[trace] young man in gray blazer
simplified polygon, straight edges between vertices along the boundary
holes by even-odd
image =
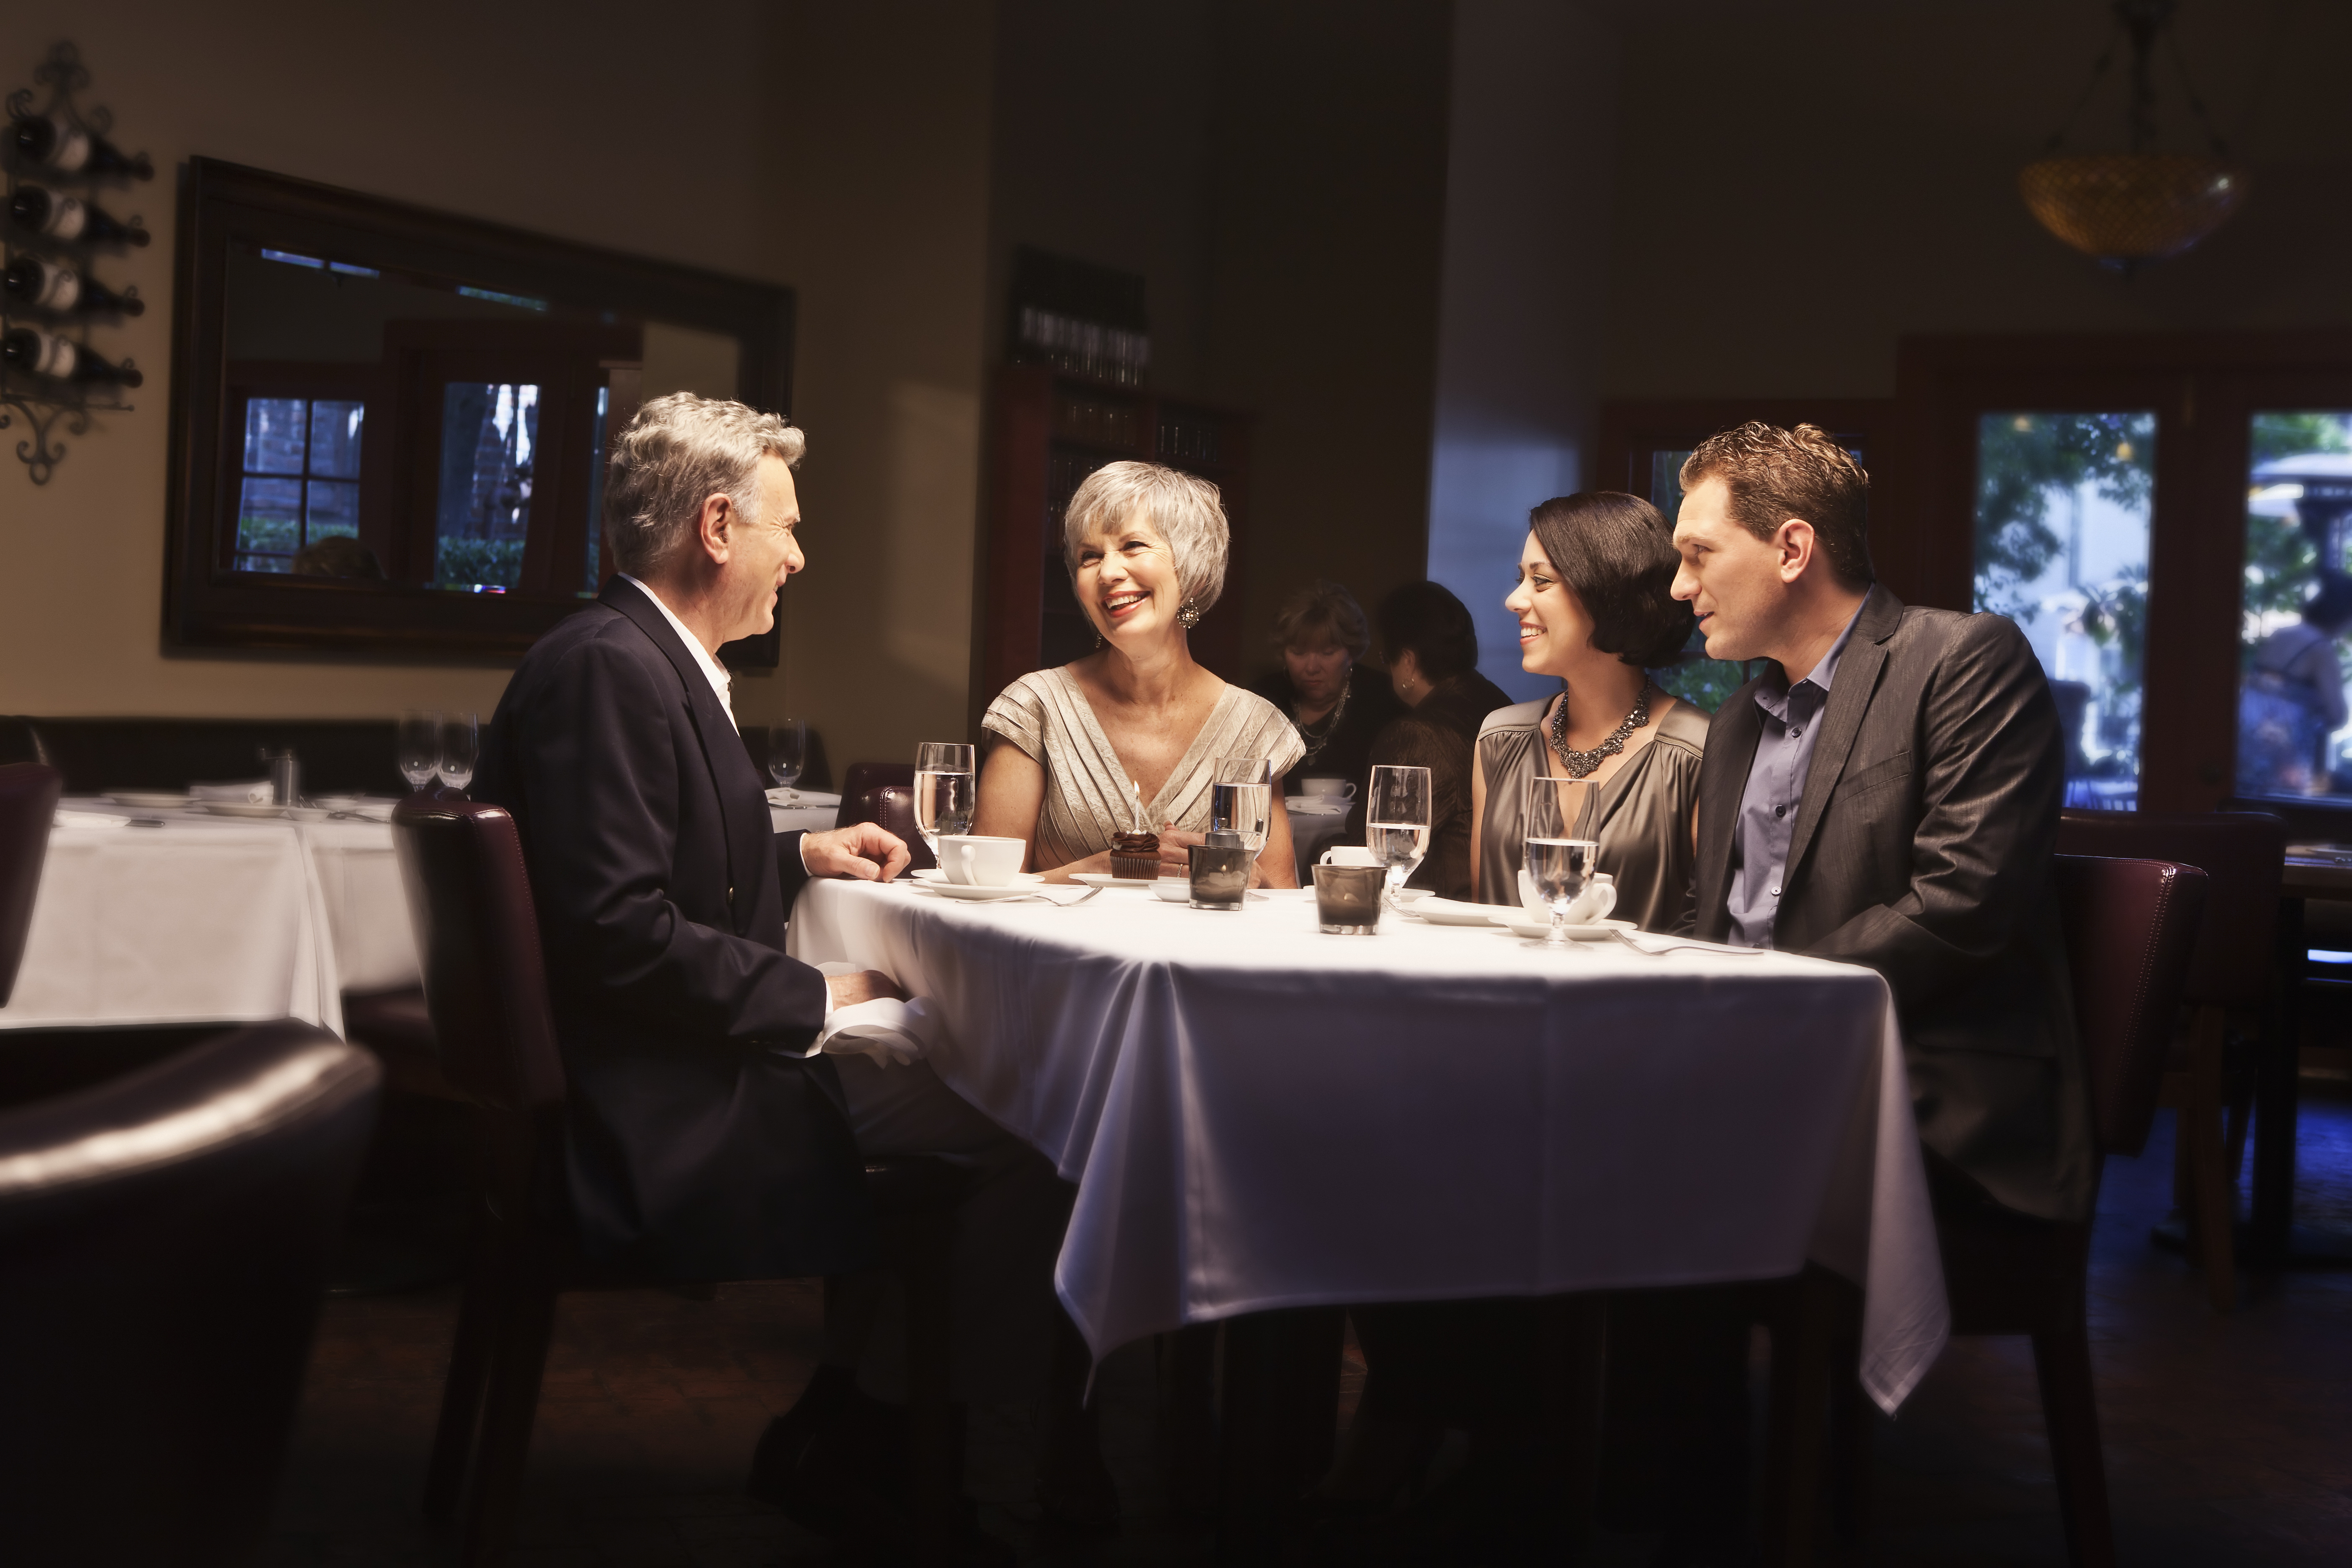
[[[1941,1223],[2006,1211],[2055,1221],[2086,1218],[2095,1193],[2090,1119],[2052,870],[2064,767],[2057,711],[2031,646],[2008,618],[1906,606],[1873,578],[1866,539],[1867,476],[1824,430],[1749,424],[1708,438],[1684,464],[1674,597],[1690,603],[1715,659],[1770,661],[1714,715],[1700,771],[1694,926],[1701,938],[1862,963],[1885,976],[1897,1008],[1909,1087]],[[1730,1288],[1659,1297],[1653,1333],[1675,1348],[1659,1388],[1669,1420],[1671,1526],[1658,1562],[1684,1567],[1741,1560],[1748,1301]]]
[[[1700,776],[1695,929],[1708,940],[1790,951],[1870,966],[1887,978],[1897,1007],[1914,1107],[1938,1202],[1983,1201],[2048,1220],[2086,1218],[2095,1182],[2087,1095],[2052,872],[2064,765],[2057,710],[2025,637],[2007,617],[1907,606],[1873,580],[1865,531],[1866,476],[1823,430],[1749,424],[1707,439],[1683,466],[1675,597],[1691,603],[1715,659],[1771,661],[1714,716]]]

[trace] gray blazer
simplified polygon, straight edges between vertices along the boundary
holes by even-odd
[[[2052,866],[2063,788],[2063,752],[2054,702],[2025,637],[2006,617],[1906,607],[1882,585],[1872,587],[1835,675],[1793,831],[1774,942],[1780,949],[1869,966],[1887,978],[1898,1007],[1914,1105],[1923,1142],[2012,1208],[2050,1219],[2086,1219],[2095,1194],[2096,1162]],[[1702,938],[1727,940],[1735,821],[1761,729],[1751,682],[1713,718],[1699,781],[1696,926]]]

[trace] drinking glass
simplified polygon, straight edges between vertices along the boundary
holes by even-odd
[[[1426,857],[1432,827],[1432,774],[1423,766],[1379,765],[1371,770],[1366,799],[1366,843],[1379,862],[1388,868],[1386,902],[1394,908],[1397,892]]]
[[[1253,860],[1262,852],[1270,828],[1272,766],[1269,759],[1247,756],[1222,756],[1213,759],[1211,829],[1228,829],[1239,834]]]
[[[438,770],[440,754],[440,713],[428,710],[404,710],[400,716],[397,728],[396,765],[408,783],[413,793],[422,793]]]
[[[1566,933],[1568,910],[1584,889],[1596,868],[1597,842],[1570,838],[1567,819],[1557,786],[1539,777],[1530,794],[1525,826],[1524,865],[1532,887],[1552,912],[1551,928],[1539,946],[1565,947],[1570,944]]]
[[[462,794],[476,773],[479,746],[478,725],[473,712],[449,712],[442,715],[438,731],[437,774],[446,785]]]
[[[975,752],[971,744],[925,742],[919,745],[915,779],[915,810],[918,827],[937,861],[940,837],[944,835],[969,834],[976,807]]]
[[[792,788],[805,767],[808,744],[808,724],[804,719],[787,719],[766,728],[766,752],[768,771],[775,785],[793,795]]]

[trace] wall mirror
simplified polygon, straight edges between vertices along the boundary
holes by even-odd
[[[175,645],[370,652],[422,658],[519,654],[555,620],[589,601],[608,571],[598,528],[605,442],[646,399],[681,389],[788,410],[793,301],[791,290],[573,244],[208,160],[193,159],[184,171],[177,264],[166,637]],[[779,637],[774,631],[724,649],[730,663],[773,666]]]

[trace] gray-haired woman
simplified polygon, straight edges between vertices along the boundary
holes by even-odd
[[[1215,486],[1159,465],[1122,460],[1097,471],[1080,486],[1066,511],[1063,538],[1074,594],[1103,645],[1076,662],[1020,677],[993,700],[982,726],[997,739],[982,768],[974,832],[1028,840],[1027,865],[1054,881],[1108,869],[1112,836],[1129,829],[1132,800],[1139,797],[1144,821],[1159,832],[1163,872],[1173,872],[1208,826],[1213,764],[1219,756],[1253,756],[1271,761],[1276,798],[1303,749],[1288,719],[1263,699],[1227,684],[1192,660],[1186,634],[1222,593],[1231,536]],[[1286,888],[1297,882],[1286,815],[1276,809],[1260,858],[1258,881]]]

